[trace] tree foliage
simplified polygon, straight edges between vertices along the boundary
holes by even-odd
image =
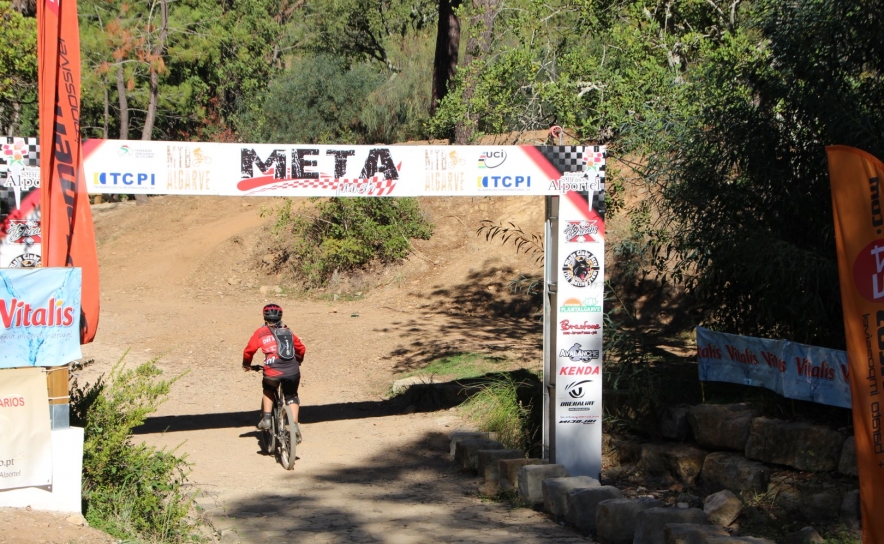
[[[36,128],[37,92],[36,25],[34,18],[26,18],[7,1],[0,0],[0,133],[7,135],[26,135],[33,134]]]
[[[855,145],[881,157],[884,153],[884,114],[880,107],[884,85],[884,51],[876,31],[884,21],[884,9],[877,3],[861,0],[834,3],[821,0],[795,3],[760,0],[741,13],[734,29],[724,33],[719,46],[708,51],[700,63],[686,75],[689,81],[678,110],[659,109],[646,116],[647,122],[632,124],[629,141],[650,151],[643,172],[659,197],[661,221],[648,227],[659,264],[669,265],[673,277],[684,282],[704,323],[729,332],[777,337],[835,347],[843,347],[839,288],[828,175],[824,146],[835,144]]]

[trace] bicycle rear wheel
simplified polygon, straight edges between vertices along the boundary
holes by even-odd
[[[282,466],[287,470],[292,470],[294,466],[296,458],[296,448],[298,431],[298,425],[294,420],[290,406],[287,405],[279,411],[279,427],[278,431],[279,441],[279,460]]]

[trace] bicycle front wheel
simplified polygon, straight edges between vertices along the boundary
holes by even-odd
[[[298,425],[295,421],[290,406],[286,405],[280,412],[278,435],[279,439],[279,461],[286,470],[292,470],[294,466],[296,458],[296,448],[298,431]]]

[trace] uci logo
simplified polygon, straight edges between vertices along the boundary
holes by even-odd
[[[486,151],[481,153],[479,160],[479,168],[496,168],[503,164],[507,157],[506,151]]]

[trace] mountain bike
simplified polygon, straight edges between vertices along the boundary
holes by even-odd
[[[301,435],[299,425],[295,422],[291,408],[285,401],[280,382],[273,396],[273,407],[271,411],[271,428],[267,430],[261,430],[261,444],[262,452],[269,455],[274,455],[281,465],[287,470],[293,470],[296,458],[296,447],[301,441]],[[262,367],[258,365],[251,365],[252,371],[262,371]]]

